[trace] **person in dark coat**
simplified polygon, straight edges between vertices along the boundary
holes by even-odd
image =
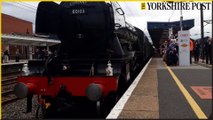
[[[40,59],[41,57],[41,53],[39,49],[36,49],[35,54],[34,55],[35,59]]]
[[[205,50],[206,55],[205,53],[206,57],[206,64],[209,64],[209,61],[211,65],[212,63],[212,44],[211,46],[212,42],[212,39],[209,39],[207,43],[205,44],[205,48],[206,52]]]
[[[6,49],[4,52],[4,61],[5,63],[9,62],[9,57],[10,59],[9,53],[8,49],[7,51]]]
[[[199,41],[195,41],[194,54],[194,61],[195,63],[199,62],[200,49],[200,45]]]
[[[19,49],[16,50],[15,61],[18,62],[19,62],[20,56]]]
[[[178,52],[178,47],[175,40],[171,40],[171,41],[168,47],[166,52],[167,56],[167,63],[166,61],[167,65],[171,66],[169,65],[177,65],[178,59],[178,54],[177,56]]]

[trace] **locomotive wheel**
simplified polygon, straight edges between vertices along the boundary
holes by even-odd
[[[106,115],[106,107],[107,107],[106,103],[103,99],[96,102],[96,115],[100,118],[102,118],[106,116],[105,113]]]
[[[36,117],[37,119],[41,119],[45,118],[44,115],[45,117],[46,110],[44,106],[43,105],[39,105],[36,111]]]
[[[100,100],[96,102],[96,112],[99,118],[101,116],[102,108],[101,110],[102,106],[101,101]]]
[[[110,112],[111,110],[115,105],[118,100],[118,96],[116,92],[111,92],[107,97],[105,100],[103,107],[104,106],[103,108],[105,109],[102,109],[102,114],[104,117],[108,117],[107,116]]]
[[[124,75],[121,74],[119,77],[118,85],[117,96],[119,100],[121,96],[122,96],[126,89],[127,85],[126,79]]]
[[[47,109],[46,109],[44,105],[39,105],[36,111],[36,117],[37,119],[50,118],[54,118],[58,116],[55,114],[57,114],[53,106],[52,106]]]
[[[118,98],[116,93],[115,92],[111,92],[107,97],[99,101],[97,101],[96,106],[97,104],[96,108],[98,117],[103,118],[105,118],[109,113],[116,103],[117,102],[117,98]]]
[[[128,86],[130,86],[131,85],[135,78],[137,73],[135,69],[134,68],[136,65],[135,60],[134,60],[130,62],[130,80],[128,82]]]

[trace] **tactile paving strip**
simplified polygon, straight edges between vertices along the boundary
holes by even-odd
[[[191,86],[191,87],[198,96],[202,99],[212,99],[212,87],[210,86]]]

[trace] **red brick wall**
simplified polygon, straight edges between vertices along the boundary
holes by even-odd
[[[2,33],[8,33],[6,34],[15,33],[22,33],[26,34],[27,30],[29,33],[30,34],[32,34],[33,29],[32,26],[32,22],[30,22],[16,18],[2,13]]]
[[[2,19],[2,33],[5,34],[17,33],[22,34],[26,34],[28,32],[31,36],[33,33],[32,22],[30,22],[17,18],[2,13],[1,15]],[[24,51],[26,51],[23,46],[17,45],[9,45],[9,50],[10,58],[13,59],[15,58],[15,53],[18,48],[21,54],[21,58],[23,59],[26,59],[26,55]],[[4,51],[6,46],[2,45],[2,51]]]

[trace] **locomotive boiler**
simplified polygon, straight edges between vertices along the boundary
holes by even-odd
[[[59,4],[52,2],[40,2],[37,9],[36,20],[36,33],[50,35],[55,33],[61,41],[57,53],[53,54],[45,61],[37,60],[31,60],[23,68],[23,75],[18,78],[18,83],[15,87],[15,94],[20,98],[27,97],[27,111],[30,112],[32,108],[32,96],[37,94],[39,104],[43,114],[46,115],[51,111],[51,113],[64,108],[70,105],[71,107],[73,102],[78,102],[83,99],[93,102],[98,114],[103,114],[111,109],[112,107],[121,96],[145,63],[151,55],[152,48],[142,31],[126,22],[123,11],[117,3],[95,2],[62,2]],[[147,45],[149,53],[144,51]]]

